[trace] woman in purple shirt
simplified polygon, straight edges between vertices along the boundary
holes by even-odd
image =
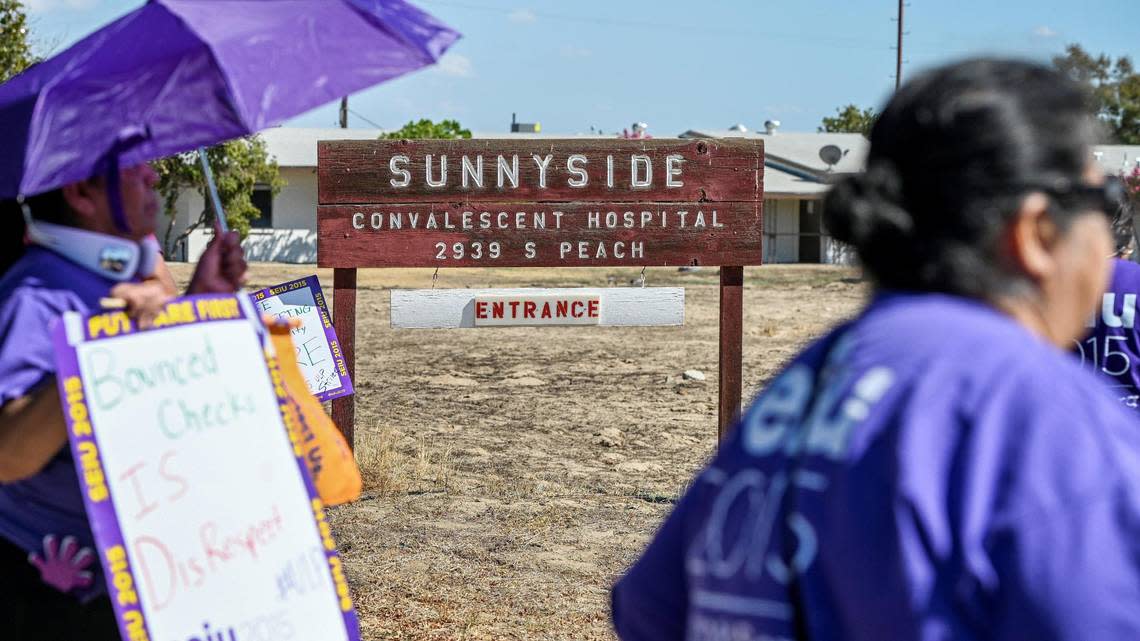
[[[865,310],[802,352],[759,395],[612,594],[614,628],[623,640],[765,641],[781,639],[844,641],[995,639],[1134,641],[1140,638],[1140,425],[1067,352],[1104,292],[1112,243],[1107,213],[1117,210],[1090,155],[1097,131],[1084,90],[1048,68],[1024,62],[973,60],[929,71],[906,84],[891,100],[873,127],[866,172],[838,179],[825,204],[825,225],[834,237],[855,247],[876,289]]]
[[[81,497],[79,483],[67,444],[66,429],[56,385],[51,328],[64,311],[97,312],[104,297],[116,297],[126,300],[129,312],[143,324],[154,317],[169,297],[167,286],[144,272],[115,274],[117,263],[132,264],[153,259],[142,241],[154,231],[158,206],[154,189],[157,176],[149,166],[141,165],[120,171],[121,220],[116,220],[104,180],[96,177],[29,198],[26,203],[0,202],[0,639],[26,641],[118,641],[118,629],[93,550],[94,543]],[[246,267],[236,233],[218,236],[201,258],[187,293],[232,292],[244,281]],[[24,228],[25,213],[32,220],[33,229]],[[34,241],[25,248],[25,237]]]
[[[1137,321],[1137,305],[1140,294],[1140,265],[1129,260],[1135,246],[1131,206],[1120,207],[1113,225],[1117,251],[1113,260],[1108,286],[1089,324],[1092,329],[1090,334],[1077,340],[1075,350],[1084,365],[1100,374],[1120,403],[1134,411],[1140,411],[1140,328]]]

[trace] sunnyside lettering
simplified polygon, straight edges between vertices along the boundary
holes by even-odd
[[[432,261],[519,259],[506,253],[518,252],[525,261],[543,260],[542,251],[557,252],[557,260],[617,260],[637,263],[653,251],[652,241],[636,236],[658,230],[678,230],[695,233],[725,228],[719,209],[697,204],[662,207],[635,205],[617,208],[591,203],[565,203],[554,207],[532,206],[507,210],[485,209],[473,205],[442,208],[426,206],[387,210],[357,209],[351,212],[351,225],[356,231],[399,233],[403,231],[473,232],[486,239],[457,242],[439,241],[432,246]],[[493,190],[511,201],[510,192],[520,188],[520,181],[529,179],[539,194],[550,187],[550,176],[556,175],[572,190],[596,190],[625,193],[665,188],[666,192],[684,187],[684,155],[672,154],[656,159],[647,154],[628,154],[628,173],[616,165],[613,153],[605,156],[602,168],[591,167],[588,155],[576,153],[548,154],[466,155],[457,156],[426,154],[414,164],[422,167],[422,173],[412,171],[412,158],[401,153],[388,158],[388,182],[396,192],[414,189],[438,190],[442,199],[448,194],[461,195]],[[568,237],[547,250],[536,238],[564,231]],[[599,240],[590,238],[603,231],[623,232],[620,239]],[[495,238],[496,233],[511,233],[511,241]],[[520,164],[533,163],[521,173]]]

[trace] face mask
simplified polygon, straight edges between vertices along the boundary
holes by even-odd
[[[34,244],[46,248],[103,277],[118,282],[128,281],[136,277],[145,278],[153,275],[158,253],[157,241],[151,236],[139,243],[125,239],[85,230],[33,220],[26,204],[21,203],[29,240]]]

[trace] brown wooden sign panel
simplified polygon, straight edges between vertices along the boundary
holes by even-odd
[[[547,207],[500,203],[471,206],[424,203],[397,205],[327,205],[318,207],[321,267],[508,267],[531,266],[653,266],[758,264],[761,256],[760,202],[733,202],[686,205],[663,203],[562,203]]]
[[[319,143],[318,263],[323,267],[443,267],[756,265],[761,263],[762,182],[763,154],[759,141],[617,140],[527,140],[515,141],[491,140],[407,141],[340,141]]]
[[[746,140],[556,140],[507,140],[327,141],[318,143],[318,199],[320,204],[353,204],[411,202],[560,202],[589,201],[632,202],[694,202],[753,201],[761,198],[763,161],[762,142]]]

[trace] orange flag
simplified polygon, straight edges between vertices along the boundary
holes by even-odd
[[[324,410],[322,405],[310,391],[297,363],[291,335],[292,325],[266,316],[264,321],[269,331],[272,343],[277,354],[279,366],[289,394],[296,404],[301,415],[304,433],[300,439],[304,457],[321,500],[328,506],[350,502],[359,498],[362,488],[362,478],[352,453],[341,433]]]

